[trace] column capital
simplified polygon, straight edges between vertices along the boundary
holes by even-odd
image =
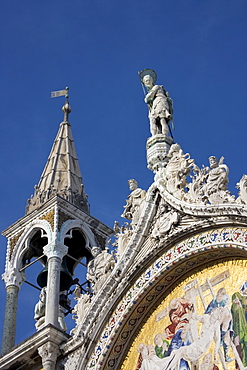
[[[52,257],[58,257],[62,262],[63,257],[67,254],[69,248],[62,243],[56,240],[54,241],[53,241],[49,244],[45,245],[43,249],[44,254],[47,256],[48,260]]]
[[[50,341],[49,341],[37,349],[40,356],[42,359],[42,363],[44,370],[51,370],[55,369],[55,366],[58,354],[59,354],[59,346],[56,344]]]
[[[18,287],[18,290],[22,284],[25,280],[26,276],[24,272],[20,272],[14,267],[10,267],[9,269],[8,267],[2,276],[2,280],[4,280],[6,287],[7,289],[7,287],[12,285]]]

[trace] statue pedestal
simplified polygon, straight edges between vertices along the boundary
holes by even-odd
[[[160,134],[158,134],[149,138],[148,139],[146,144],[147,156],[147,161],[148,165],[147,167],[155,173],[157,172],[159,168],[161,168],[165,167],[168,161],[167,155],[171,146],[174,142],[174,140],[170,137],[166,135]]]

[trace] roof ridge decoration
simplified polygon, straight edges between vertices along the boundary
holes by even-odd
[[[64,119],[61,123],[56,137],[46,164],[38,184],[34,186],[34,193],[27,202],[26,211],[27,214],[38,208],[51,198],[56,195],[60,196],[84,211],[89,213],[89,207],[84,188],[82,177],[76,152],[70,123],[68,121],[68,117],[71,110],[67,94],[65,103],[62,109],[64,115]]]

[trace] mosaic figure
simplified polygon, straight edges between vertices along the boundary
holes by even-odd
[[[232,321],[232,316],[230,311],[228,307],[230,299],[226,292],[225,288],[223,287],[224,288],[220,288],[217,292],[216,298],[211,301],[207,308],[205,312],[206,314],[210,314],[218,307],[222,308],[221,309],[221,318],[220,322],[221,338],[221,343],[223,346],[225,361],[228,362],[232,361],[232,358],[229,357],[228,352],[230,344],[232,329],[231,331]]]
[[[232,304],[231,309],[233,321],[234,343],[240,358],[244,366],[247,366],[247,280],[242,285],[239,292],[234,293],[232,297]],[[236,369],[240,369],[238,364],[236,361]]]

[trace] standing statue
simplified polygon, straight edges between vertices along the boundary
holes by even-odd
[[[35,306],[35,310],[34,308],[35,313],[34,318],[37,321],[35,325],[36,329],[39,330],[43,328],[45,324],[45,318],[46,302],[47,288],[43,287],[41,290],[38,303]],[[62,306],[59,304],[58,318],[58,322],[61,330],[65,332],[67,331],[67,327],[64,319],[67,309]],[[64,292],[60,292],[60,294],[62,293]],[[70,303],[69,299],[68,302]]]
[[[92,255],[95,258],[88,263],[87,277],[86,277],[89,282],[91,282],[94,293],[97,294],[112,271],[114,269],[115,263],[114,257],[105,250],[102,251],[99,247],[93,247],[91,251]]]
[[[147,93],[144,100],[147,104],[149,109],[150,131],[153,136],[159,134],[168,135],[169,127],[169,123],[172,119],[173,110],[172,105],[172,100],[169,96],[168,92],[164,88],[163,86],[155,84],[157,77],[156,72],[150,69],[146,69],[139,73],[142,84],[147,88]]]
[[[138,188],[138,184],[136,180],[132,179],[130,179],[129,181],[128,179],[129,188],[131,192],[126,201],[127,202],[125,206],[124,207],[125,209],[121,217],[125,218],[132,221],[132,226],[133,228],[137,225],[142,208],[142,204],[144,200],[146,195],[146,191],[141,189],[142,188]]]
[[[46,287],[43,287],[40,292],[39,300],[35,307],[34,311],[35,311],[34,319],[37,321],[35,325],[36,329],[39,330],[44,326],[45,320],[45,316],[46,298]]]
[[[209,162],[211,169],[208,174],[208,177],[205,184],[202,189],[205,196],[211,204],[223,203],[232,202],[233,198],[230,196],[230,192],[227,190],[229,169],[227,165],[223,163],[225,157],[221,157],[220,161],[214,156],[209,156]]]

